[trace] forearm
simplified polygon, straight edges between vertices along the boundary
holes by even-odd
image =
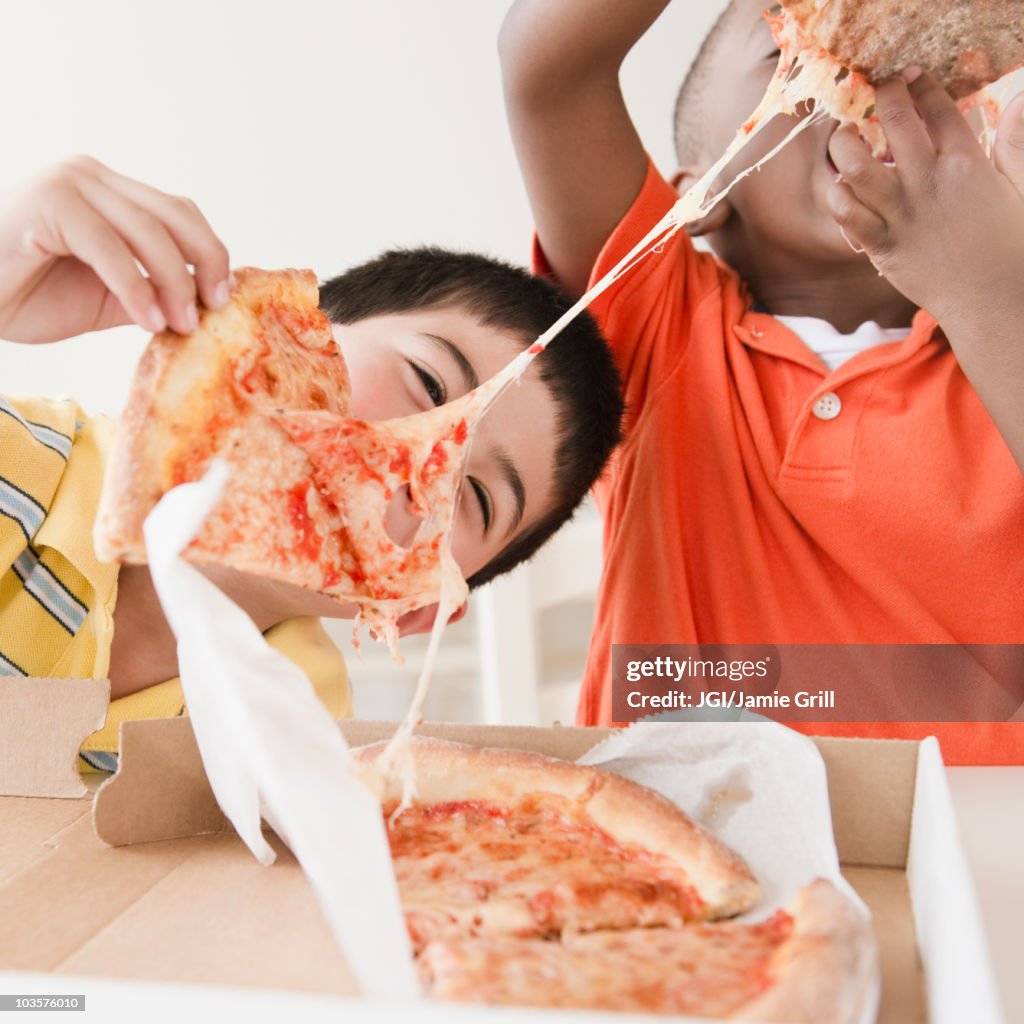
[[[982,401],[1020,468],[1024,473],[1024,294],[1014,293],[1001,302],[979,305],[972,316],[963,320],[946,318],[942,326],[961,367]]]
[[[499,47],[506,88],[528,95],[550,96],[550,91],[566,87],[575,88],[581,80],[608,74],[616,75],[625,56],[668,5],[668,0],[569,0],[515,0],[506,16],[499,37]]]
[[[552,270],[568,293],[579,296],[585,289],[597,254],[640,190],[646,171],[646,153],[630,118],[619,85],[619,67],[624,56],[667,5],[665,0],[519,0],[507,15],[500,38],[506,105],[511,133],[539,235]]]

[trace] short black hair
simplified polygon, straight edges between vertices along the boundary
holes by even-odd
[[[719,41],[737,13],[735,0],[729,2],[705,37],[697,54],[686,75],[677,95],[674,107],[673,120],[674,139],[677,161],[680,167],[700,162],[703,155],[700,127],[705,121],[704,100],[710,83],[714,55]]]
[[[388,251],[320,285],[320,307],[333,323],[350,324],[377,315],[440,307],[455,307],[477,318],[482,325],[499,328],[519,337],[525,349],[569,308],[573,302],[550,282],[513,265],[482,255],[426,247]],[[578,315],[537,359],[537,371],[557,403],[558,442],[555,454],[554,507],[517,537],[467,581],[471,588],[480,586],[529,558],[570,518],[598,477],[619,440],[623,407],[621,383],[609,349],[593,318],[585,311]]]

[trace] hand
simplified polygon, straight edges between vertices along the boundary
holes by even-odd
[[[114,172],[90,157],[81,156],[62,162],[37,176],[18,192],[0,198],[0,337],[16,342],[39,343],[133,322],[155,333],[168,327],[183,334],[197,327],[197,300],[212,309],[227,303],[230,293],[228,252],[191,200],[171,196]]]
[[[946,329],[1019,312],[1024,274],[1024,97],[1017,97],[1004,114],[997,139],[994,162],[988,158],[956,104],[930,74],[910,71],[877,89],[877,111],[894,159],[894,167],[873,158],[853,128],[847,125],[834,132],[829,149],[841,177],[828,193],[831,212],[853,245],[864,250],[878,270],[909,299],[928,310]]]

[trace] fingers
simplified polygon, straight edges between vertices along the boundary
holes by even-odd
[[[91,266],[132,317],[154,332],[168,326],[182,334],[198,327],[197,300],[210,308],[219,308],[228,301],[231,286],[227,251],[193,202],[165,194],[119,174],[89,157],[76,157],[58,170],[58,180],[80,197],[81,210],[64,200],[56,226],[64,237],[69,253]]]
[[[200,301],[209,308],[219,308],[227,302],[230,294],[228,250],[213,231],[205,217],[193,201],[185,197],[169,195],[143,183],[124,176],[93,160],[96,176],[113,190],[123,195],[156,218],[167,232],[187,262],[195,267],[194,275]]]
[[[126,248],[148,272],[149,281],[155,291],[155,301],[171,328],[180,333],[188,333],[198,326],[196,285],[182,253],[163,223],[155,216],[129,200],[121,193],[86,175],[79,188],[87,203],[116,235],[121,248]]]
[[[933,190],[939,186],[940,165],[952,167],[956,161],[962,170],[972,165],[959,160],[960,155],[984,159],[984,154],[954,101],[931,75],[913,67],[902,76],[885,81],[876,89],[876,111],[894,160],[891,167],[876,159],[852,126],[842,126],[833,133],[829,143],[829,153],[842,178],[842,185],[830,190],[827,201],[834,216],[847,235],[874,256],[884,247],[892,224],[907,218],[914,197],[922,188]]]
[[[1008,105],[1001,116],[994,149],[994,158],[997,169],[1013,183],[1019,193],[1024,197],[1024,93],[1019,93]]]
[[[153,287],[140,270],[132,251],[111,224],[99,213],[72,187],[66,186],[54,194],[50,211],[54,236],[58,248],[87,264],[121,305],[133,321],[155,333],[164,329],[167,323]]]
[[[876,111],[897,168],[912,175],[922,175],[931,167],[937,154],[959,149],[973,154],[978,148],[975,136],[956,103],[932,75],[915,67],[906,70],[902,76],[888,79],[876,88]]]
[[[923,71],[909,82],[907,90],[935,148],[939,153],[963,146],[971,146],[971,152],[980,148],[974,134],[954,100],[931,74]]]
[[[895,171],[874,158],[869,147],[851,125],[845,125],[836,129],[829,140],[829,153],[843,180],[856,195],[857,199],[876,213],[881,213],[899,201],[899,182]]]
[[[895,162],[897,166],[912,173],[918,173],[934,159],[935,147],[927,129],[916,107],[907,82],[902,78],[891,78],[880,84],[876,90],[876,113]],[[919,72],[915,82],[922,77]]]
[[[836,181],[829,189],[826,195],[826,200],[832,215],[847,240],[855,251],[868,253],[874,255],[882,252],[887,248],[889,232],[886,221],[861,201],[850,185],[843,181]]]

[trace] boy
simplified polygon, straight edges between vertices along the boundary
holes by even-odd
[[[1019,97],[1005,113],[991,163],[950,99],[929,76],[911,72],[878,88],[877,108],[896,162],[892,168],[873,159],[853,131],[826,123],[807,129],[688,232],[707,238],[717,260],[680,236],[625,275],[593,308],[617,356],[626,391],[625,439],[597,491],[605,522],[606,569],[578,716],[586,724],[611,721],[611,643],[1015,643],[1024,639],[1024,482],[1017,464],[1024,465],[1024,355],[1019,326],[1024,320],[1024,102]],[[538,263],[576,296],[602,275],[671,207],[678,195],[647,159],[618,89],[618,66],[665,6],[665,0],[594,4],[593,0],[517,0],[506,19],[500,44],[510,124],[537,223]],[[677,103],[680,192],[722,151],[759,100],[779,56],[758,0],[733,0],[706,41]],[[1007,724],[956,728],[925,723],[850,730],[911,736],[939,732],[947,760],[1024,761],[1024,727]],[[790,131],[792,119],[780,117],[740,159],[748,166]]]
[[[20,398],[0,401],[0,603],[0,671],[7,674],[109,676],[114,702],[103,741],[90,741],[90,750],[116,751],[116,722],[124,719],[122,700],[141,718],[181,713],[176,648],[145,566],[116,567],[99,562],[92,551],[91,530],[112,425],[100,420],[86,421],[72,402]],[[227,252],[194,205],[124,177],[89,158],[76,158],[43,174],[0,208],[0,336],[14,342],[39,343],[133,321],[153,330],[191,331],[197,325],[197,301],[216,309],[228,301],[231,289]],[[354,417],[379,420],[408,415],[454,399],[497,371],[557,318],[567,304],[554,288],[517,269],[482,257],[425,249],[387,253],[326,283],[320,295],[350,373]],[[616,443],[622,406],[615,366],[592,320],[586,319],[503,396],[477,427],[455,525],[453,552],[471,586],[478,586],[529,557],[574,512]],[[346,608],[332,598],[234,571],[214,569],[208,572],[263,630],[288,631],[286,652],[301,662],[311,656],[328,705],[337,716],[350,710],[343,665],[318,626],[302,616],[345,616]],[[388,531],[399,542],[411,540],[419,522],[400,493],[388,511]],[[400,625],[406,634],[431,628],[434,608],[408,614]]]

